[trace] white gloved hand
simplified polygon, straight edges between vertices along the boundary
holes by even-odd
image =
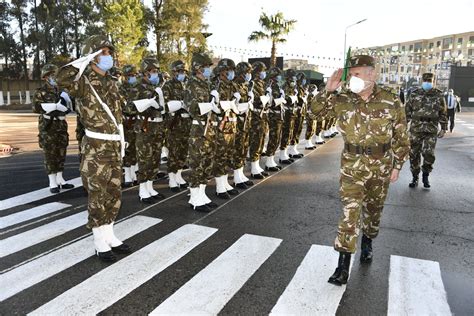
[[[280,98],[274,99],[275,105],[277,106],[281,106],[282,104],[286,104],[286,102],[285,98],[281,97]]]
[[[198,106],[200,111],[200,115],[202,115],[206,114],[212,110],[213,110],[213,103],[209,102],[210,103],[198,103]]]
[[[236,104],[232,101],[220,101],[219,103],[222,109],[222,110],[227,111],[231,109],[232,108],[232,104]]]
[[[243,103],[239,103],[237,106],[239,114],[247,113],[249,109],[249,103],[247,102]]]
[[[218,94],[217,90],[212,90],[210,93],[210,94],[213,98],[214,96],[215,102],[219,103],[219,92]]]
[[[253,103],[255,98],[255,96],[253,91],[249,91],[251,92],[248,92],[249,102]]]
[[[235,92],[233,95],[236,100],[236,104],[237,103],[240,101],[241,97],[240,93],[239,92]]]
[[[214,98],[211,102],[212,107],[212,111],[217,114],[221,114],[221,111],[218,106],[214,101]]]
[[[270,101],[270,97],[267,95],[262,95],[264,96],[260,96],[260,100],[262,104],[262,107],[265,107],[268,103]]]
[[[138,111],[139,112],[141,113],[148,109],[151,105],[150,103],[150,99],[142,99],[138,100],[134,100],[133,102]]]
[[[272,91],[271,87],[268,87],[266,90],[266,92],[267,94],[272,95]]]
[[[170,113],[173,113],[177,111],[182,108],[184,104],[183,101],[179,100],[170,100],[172,101],[168,101],[167,105]]]
[[[282,89],[280,89],[280,97],[286,98],[284,97],[286,96],[284,90]]]
[[[236,114],[239,114],[239,112],[237,104],[238,104],[236,99],[235,98],[232,102],[231,100],[231,107],[232,111]]]
[[[161,106],[157,103],[159,102],[156,102],[156,99],[152,98],[147,100],[149,100],[149,102],[150,106],[156,109],[159,109],[160,107]]]
[[[67,112],[68,110],[68,108],[59,102],[56,105],[56,110],[63,112]]]
[[[47,113],[49,113],[55,110],[56,110],[57,104],[55,103],[41,103],[41,106],[43,110]]]
[[[291,103],[293,104],[297,103],[298,97],[295,95],[289,96],[290,100],[291,98]]]

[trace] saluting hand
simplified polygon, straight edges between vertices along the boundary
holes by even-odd
[[[335,71],[328,80],[326,86],[326,91],[331,92],[332,92],[336,90],[341,86],[342,82],[341,80],[343,72],[343,69],[339,69]]]

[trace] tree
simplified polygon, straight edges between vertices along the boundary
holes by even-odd
[[[269,16],[265,13],[263,11],[259,18],[259,22],[262,28],[262,31],[256,31],[252,32],[248,39],[250,42],[255,41],[265,40],[269,40],[272,42],[271,51],[271,66],[276,66],[276,47],[278,43],[282,43],[286,42],[285,34],[287,36],[294,27],[296,20],[285,20],[282,12],[278,12],[274,15]]]
[[[23,63],[24,78],[25,82],[25,87],[28,92],[29,89],[29,78],[27,64],[27,55],[25,41],[25,25],[27,21],[28,17],[25,11],[25,1],[19,0],[12,0],[11,2],[12,6],[11,11],[12,16],[18,21],[20,33],[21,48]]]

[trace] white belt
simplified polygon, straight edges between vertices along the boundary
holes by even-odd
[[[121,141],[121,138],[119,134],[110,134],[94,132],[87,129],[85,129],[85,135],[90,138],[93,138],[102,140],[117,141]]]
[[[148,118],[148,122],[163,122],[163,118],[162,117],[159,117],[155,118]],[[144,118],[146,117],[140,117],[142,116],[138,117],[142,120],[146,119]]]
[[[194,125],[198,125],[202,126],[206,124],[206,121],[200,121],[204,124],[199,123],[201,122],[197,120],[193,120],[192,123]],[[217,126],[218,124],[217,122],[213,121],[211,122],[210,122],[213,126]]]
[[[54,117],[53,119],[63,120],[65,120],[65,116],[57,116],[59,117]],[[47,119],[52,119],[53,118],[50,116],[45,114],[43,114],[43,117]]]
[[[228,122],[237,122],[237,118],[236,117],[234,118],[228,118]]]
[[[183,118],[190,118],[190,115],[187,113],[182,113],[181,116]]]

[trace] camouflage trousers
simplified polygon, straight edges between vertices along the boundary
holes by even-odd
[[[335,118],[331,118],[324,120],[323,130],[327,130],[334,125],[335,121],[336,121]]]
[[[301,109],[299,109],[296,114],[293,133],[290,143],[292,145],[297,145],[299,142],[300,135],[301,135],[304,123],[305,116]]]
[[[283,122],[281,118],[281,114],[279,113],[274,113],[270,112],[268,118],[269,116],[269,137],[267,145],[266,154],[268,156],[273,156],[278,148],[279,147],[282,135],[282,130]]]
[[[121,205],[121,190],[122,168],[120,157],[120,146],[119,142],[115,142],[92,139],[84,137],[82,143],[82,150],[83,158],[80,165],[80,171],[83,185],[88,194],[88,213],[89,213],[87,226],[89,229],[111,223],[115,220]],[[112,146],[115,147],[111,150],[106,146]]]
[[[283,150],[287,148],[293,138],[295,124],[296,118],[296,114],[293,113],[292,110],[286,110],[285,113],[284,120],[282,128],[282,135],[280,145],[280,150]]]
[[[316,125],[315,130],[315,134],[318,135],[322,132],[324,124],[325,124],[325,121],[323,120],[318,119]]]
[[[83,160],[82,159],[82,155],[81,151],[82,145],[81,147],[82,140],[85,134],[85,129],[82,123],[81,123],[79,115],[77,115],[76,120],[76,127],[75,132],[76,134],[76,138],[78,142],[78,151],[79,161]]]
[[[249,148],[250,143],[249,138],[251,123],[251,114],[249,113],[246,115],[239,115],[237,118],[237,130],[235,138],[234,152],[233,157],[233,169],[235,170],[245,166],[245,162]]]
[[[227,122],[222,130],[218,129],[216,139],[216,150],[214,162],[214,170],[213,175],[216,177],[222,176],[227,174],[229,170],[232,166],[232,156],[234,153],[236,126],[235,122]]]
[[[423,164],[421,167],[422,172],[426,173],[430,173],[433,169],[433,165],[435,161],[435,150],[437,139],[437,134],[410,132],[410,169],[413,174],[419,174],[420,172],[421,156],[423,156]]]
[[[305,139],[308,140],[312,138],[315,134],[316,130],[317,122],[316,120],[307,116],[306,119],[306,124]]]
[[[124,132],[125,140],[128,144],[125,151],[125,155],[123,159],[123,166],[126,167],[131,167],[131,166],[136,164],[137,163],[136,140],[136,132],[133,125],[135,120],[136,119],[130,119],[130,118],[125,120]]]
[[[138,119],[135,127],[137,132],[136,137],[136,147],[138,166],[137,178],[140,183],[148,181],[154,180],[159,170],[161,159],[161,152],[162,146],[165,136],[165,126],[163,122],[148,122],[146,129],[143,128],[145,122],[141,119]]]
[[[338,224],[338,231],[334,246],[336,251],[355,253],[357,248],[357,240],[361,225],[363,234],[372,239],[378,236],[380,221],[385,200],[387,195],[390,179],[392,160],[389,153],[386,157],[378,159],[365,156],[343,153],[341,159],[340,194],[343,211]]]
[[[255,111],[257,112],[252,112],[250,123],[251,127],[249,133],[249,151],[250,161],[255,161],[259,160],[263,151],[265,140],[266,133],[268,132],[268,118],[267,114],[263,114],[261,118],[259,111]]]
[[[50,120],[40,116],[39,121],[39,146],[43,149],[44,155],[44,162],[45,168],[48,174],[54,174],[64,170],[64,166],[69,138],[67,130],[68,126],[66,120]]]
[[[216,127],[211,125],[207,127],[206,135],[204,135],[206,122],[201,120],[201,125],[192,124],[189,139],[189,147],[188,151],[190,172],[189,177],[189,184],[191,188],[195,188],[202,184],[207,184],[209,177],[213,175],[213,164],[216,151]]]
[[[185,166],[188,154],[188,150],[189,136],[192,120],[190,117],[182,118],[180,114],[176,114],[176,116],[172,119],[168,130],[167,137],[167,141],[169,153],[167,166],[168,168],[168,173],[175,173],[181,169]]]

